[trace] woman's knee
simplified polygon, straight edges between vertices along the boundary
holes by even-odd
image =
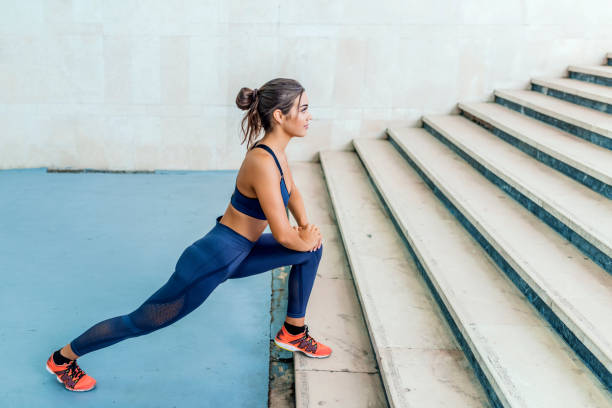
[[[323,243],[321,243],[319,248],[312,253],[314,253],[316,257],[320,259],[322,255],[323,247]]]
[[[322,244],[321,245],[317,250],[305,252],[306,256],[306,257],[303,262],[308,263],[314,263],[318,264],[320,261],[322,254],[323,247]]]

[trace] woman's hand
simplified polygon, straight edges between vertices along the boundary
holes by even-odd
[[[316,238],[314,246],[307,251],[311,252],[317,250],[320,248],[322,241],[322,237],[319,231],[318,227],[317,227],[313,224],[308,224],[304,226],[293,226],[292,228],[298,232],[305,230],[308,226],[311,226],[311,229],[316,232],[317,237]]]

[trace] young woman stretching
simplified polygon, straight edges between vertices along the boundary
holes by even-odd
[[[97,382],[77,365],[76,359],[88,353],[129,338],[144,335],[172,324],[200,306],[215,288],[227,279],[246,277],[286,265],[292,265],[288,283],[288,304],[286,321],[275,337],[275,343],[284,349],[301,352],[310,357],[323,358],[331,355],[331,349],[311,337],[304,322],[306,308],[322,253],[322,238],[317,227],[308,223],[302,199],[290,173],[284,149],[292,138],[305,136],[311,116],[308,110],[308,100],[303,87],[295,80],[278,78],[268,82],[258,89],[241,88],[236,100],[239,109],[248,110],[242,122],[243,142],[248,138],[248,151],[237,175],[235,189],[225,213],[216,218],[216,225],[204,236],[185,249],[178,260],[173,273],[166,283],[133,312],[99,322],[50,356],[45,365],[69,391],[89,391]],[[291,226],[286,213],[287,205],[300,226]],[[265,136],[251,146],[263,128]],[[272,232],[262,234],[268,223]]]

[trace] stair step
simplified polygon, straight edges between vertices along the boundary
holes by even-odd
[[[389,402],[394,407],[422,406],[427,407],[441,406],[474,407],[488,406],[487,398],[459,347],[414,263],[413,259],[385,210],[368,178],[367,173],[354,152],[325,152],[320,152],[320,158],[337,221],[377,358]]]
[[[376,360],[343,247],[324,179],[324,175],[319,163],[296,162],[291,165],[294,182],[298,185],[306,207],[308,211],[309,221],[318,226],[324,238],[323,253],[309,300],[307,312],[307,323],[314,338],[331,347],[333,351],[332,357],[325,359],[314,359],[299,353],[293,353],[296,408],[312,407],[323,404],[328,405],[355,406],[360,405],[381,407],[387,405],[384,389],[376,364]],[[291,213],[288,213],[293,226],[297,224]],[[282,319],[276,326],[281,326],[285,314]]]
[[[533,91],[521,90],[495,90],[494,94],[496,102],[547,123],[606,148],[612,149],[612,115],[597,111]]]
[[[612,86],[612,68],[608,65],[580,66],[571,65],[568,68],[569,77],[572,78],[584,81],[596,83],[607,86]]]
[[[597,379],[540,316],[445,207],[425,185],[408,163],[387,140],[357,139],[354,144],[369,173],[406,237],[419,262],[458,329],[464,349],[477,365],[486,388],[497,396],[496,406],[513,407],[566,407],[607,406],[612,403],[610,396]],[[459,164],[467,165],[457,156],[422,129],[414,129],[410,138],[416,165],[425,173],[424,163],[435,163],[438,169]],[[457,174],[457,182],[462,182],[461,174]]]
[[[548,78],[544,79],[534,78],[531,80],[532,86],[532,90],[562,99],[606,113],[612,113],[612,87],[577,80],[568,78]]]
[[[308,408],[324,406],[333,407],[388,407],[380,379],[377,374],[361,373],[352,373],[322,370],[324,371],[311,370],[302,372],[296,377],[295,388],[296,408]]]
[[[489,132],[461,116],[440,115],[424,117],[423,122],[465,154],[470,164],[482,166],[488,173],[487,177],[516,199],[563,235],[607,271],[612,274],[612,201],[567,177],[560,176],[556,171],[539,162],[500,139],[492,136]]]
[[[612,78],[612,70],[609,66],[603,65],[597,65],[589,66],[583,65],[579,66],[575,65],[571,65],[568,67],[568,71],[577,72],[598,76],[606,78]]]
[[[477,118],[478,122],[498,136],[535,158],[578,181],[609,198],[612,198],[612,152],[606,149],[571,135],[559,129],[528,117],[496,103],[459,103],[457,108]]]
[[[467,230],[474,229],[478,232],[475,237],[484,248],[491,248],[490,255],[519,288],[524,288],[526,296],[549,322],[558,329],[572,348],[585,360],[600,379],[612,390],[612,320],[607,317],[612,309],[612,277],[595,263],[586,258],[569,242],[506,194],[500,194],[500,190],[465,162],[452,162],[445,166],[426,165],[432,181],[440,191],[458,210],[470,225]],[[412,144],[418,143],[412,130],[399,130],[395,132],[390,129],[387,133],[408,156],[413,149]],[[428,119],[433,122],[440,121],[439,127],[450,129],[454,120],[444,123],[445,117]],[[431,149],[417,159],[426,163],[429,154],[437,150]],[[448,119],[459,119],[450,115]],[[475,143],[480,142],[477,136]]]

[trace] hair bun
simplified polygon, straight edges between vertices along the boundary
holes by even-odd
[[[300,83],[295,80],[286,78],[276,78],[265,83],[258,89],[241,88],[236,98],[236,104],[240,109],[248,111],[244,114],[241,123],[241,130],[244,137],[241,144],[248,140],[247,147],[251,149],[254,142],[262,130],[268,132],[272,130],[275,124],[272,114],[277,108],[285,115],[289,114],[296,101],[299,105],[304,89]]]
[[[236,105],[242,110],[247,110],[251,107],[255,100],[258,91],[257,88],[253,89],[244,87],[240,89],[236,98]]]

